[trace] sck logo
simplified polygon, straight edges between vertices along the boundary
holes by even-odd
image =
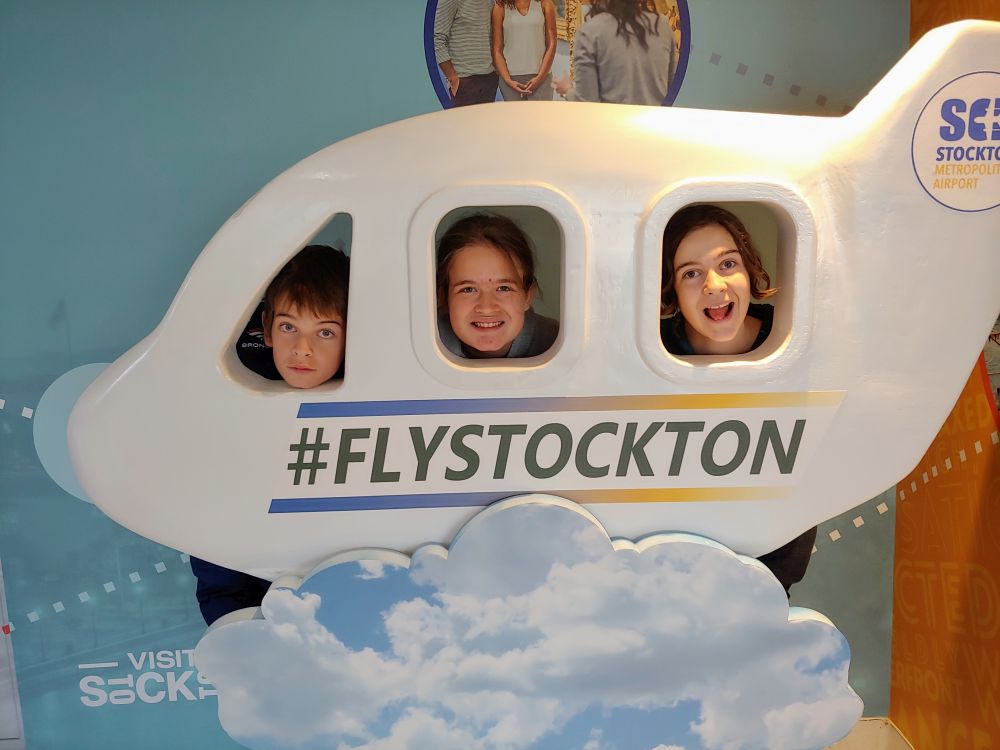
[[[82,704],[89,708],[98,708],[107,705],[129,705],[137,702],[151,704],[163,702],[195,701],[218,695],[210,682],[198,672],[193,663],[191,649],[180,649],[172,651],[140,652],[126,654],[134,673],[114,676],[103,674],[106,670],[120,670],[121,661],[93,663],[77,665],[80,669],[91,673],[81,677],[79,684]]]
[[[105,678],[99,675],[88,675],[80,680],[81,701],[85,706],[93,708],[102,706],[108,703],[115,705],[127,705],[137,702],[152,703],[202,700],[217,693],[205,679],[193,669],[184,671],[152,672],[144,672],[138,675],[127,675],[115,678]]]
[[[934,94],[921,111],[914,128],[911,153],[914,171],[922,187],[935,201],[951,209],[969,212],[986,211],[1000,206],[1000,71],[980,71],[961,76],[946,84]]]
[[[970,102],[956,98],[947,99],[941,106],[941,117],[945,123],[939,130],[942,139],[949,142],[959,141],[967,135],[972,141],[1000,141],[1000,97],[993,98],[980,98]]]

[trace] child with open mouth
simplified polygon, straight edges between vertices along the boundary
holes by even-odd
[[[741,355],[756,349],[767,339],[772,327],[773,306],[750,301],[770,297],[777,293],[743,223],[730,211],[711,204],[692,204],[678,211],[669,220],[663,237],[661,339],[668,352],[677,355]],[[791,586],[802,579],[809,563],[817,531],[814,527],[781,547],[759,558],[789,592]]]
[[[747,353],[761,345],[770,334],[774,310],[770,305],[755,303],[750,300],[772,297],[776,292],[747,231],[740,219],[726,209],[710,204],[694,204],[681,209],[668,222],[663,241],[661,340],[670,353],[680,355],[735,355]]]
[[[533,299],[538,290],[532,248],[523,231],[510,218],[484,214],[476,214],[456,221],[439,240],[437,250],[437,295],[439,312],[438,325],[441,342],[448,351],[465,358],[508,358],[537,356],[549,349],[558,335],[559,321],[535,313],[532,308]]]

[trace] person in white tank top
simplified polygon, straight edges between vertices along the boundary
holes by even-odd
[[[553,0],[496,0],[492,12],[492,36],[491,47],[494,65],[500,79],[499,87],[505,101],[540,100],[553,100],[551,69],[556,49],[556,12]]]

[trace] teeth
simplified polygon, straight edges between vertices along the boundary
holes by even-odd
[[[709,319],[717,322],[725,319],[733,305],[732,301],[719,305],[706,307],[704,310],[705,314]]]
[[[474,322],[473,325],[480,328],[493,328],[498,327],[503,324],[500,322]]]

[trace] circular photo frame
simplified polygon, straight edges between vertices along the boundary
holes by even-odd
[[[674,103],[686,73],[690,46],[690,17],[686,0],[538,0],[428,0],[424,22],[424,51],[429,77],[443,108],[496,101],[582,101],[669,106]]]

